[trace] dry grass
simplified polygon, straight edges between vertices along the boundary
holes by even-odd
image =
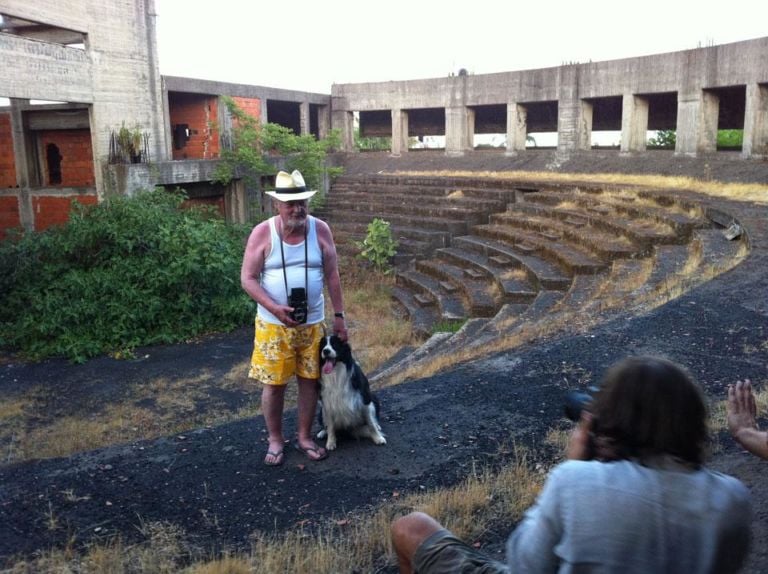
[[[582,174],[543,172],[513,171],[482,172],[468,171],[399,171],[391,174],[396,175],[466,177],[505,180],[517,180],[529,182],[552,183],[582,183],[612,185],[633,185],[672,190],[686,190],[739,201],[746,201],[764,204],[768,203],[768,185],[760,184],[727,183],[712,181],[706,181],[688,177],[673,177],[654,175],[641,175],[612,173]]]
[[[541,488],[547,468],[541,465],[531,468],[523,451],[515,450],[515,460],[497,473],[485,470],[472,473],[464,482],[452,488],[406,496],[393,492],[389,501],[367,514],[351,514],[332,518],[312,531],[300,528],[275,537],[254,531],[251,552],[211,557],[190,543],[189,538],[179,527],[164,523],[142,524],[140,530],[143,541],[129,545],[118,539],[93,545],[83,554],[76,554],[71,547],[47,552],[29,560],[21,560],[9,571],[15,574],[94,573],[130,574],[135,573],[238,574],[254,572],[294,572],[298,574],[334,574],[342,572],[373,572],[395,562],[389,540],[389,528],[393,519],[412,510],[421,510],[435,517],[463,539],[482,546],[492,525],[515,523],[531,504]]]

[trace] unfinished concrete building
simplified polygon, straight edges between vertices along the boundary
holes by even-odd
[[[676,130],[676,153],[687,156],[715,153],[718,129],[743,129],[743,142],[735,160],[768,156],[768,38],[644,57],[484,75],[457,74],[450,77],[412,81],[332,85],[330,95],[159,75],[153,0],[113,3],[100,0],[0,0],[0,208],[0,239],[11,228],[41,230],[67,220],[72,202],[95,203],[111,193],[127,194],[157,185],[185,188],[193,202],[212,204],[232,222],[249,218],[249,195],[239,181],[225,187],[210,183],[231,123],[220,97],[228,94],[253,117],[287,126],[295,132],[323,137],[331,128],[341,130],[344,151],[355,152],[354,129],[359,126],[360,135],[390,137],[392,155],[406,154],[416,138],[444,136],[443,154],[462,155],[474,151],[478,134],[498,134],[506,155],[538,153],[527,144],[531,133],[548,132],[556,136],[555,155],[595,149],[593,134],[608,129],[621,134],[616,153],[629,157],[645,152],[648,130]]]
[[[223,188],[211,183],[212,174],[230,123],[221,96],[231,95],[242,108],[263,122],[272,121],[293,129],[297,133],[312,133],[321,138],[328,131],[330,122],[329,95],[160,76],[157,56],[154,1],[146,0],[116,3],[102,1],[2,0],[0,4],[0,149],[0,239],[11,228],[39,230],[67,221],[72,202],[95,203],[111,193],[128,193],[158,185],[185,187],[192,201],[214,205],[231,220],[243,221],[247,218],[244,188],[236,184]]]
[[[361,136],[392,137],[392,154],[406,153],[413,138],[440,134],[445,138],[445,153],[460,155],[473,149],[475,134],[501,134],[506,141],[506,153],[512,155],[525,152],[527,135],[535,131],[556,133],[556,149],[562,153],[592,149],[594,131],[620,131],[620,151],[628,154],[645,151],[648,130],[676,130],[676,153],[689,156],[715,152],[718,129],[743,129],[742,157],[760,157],[768,154],[768,37],[754,40],[643,57],[474,76],[463,73],[444,78],[413,81],[336,85],[332,88],[333,126],[342,129],[346,148],[351,150],[354,115],[358,116]]]

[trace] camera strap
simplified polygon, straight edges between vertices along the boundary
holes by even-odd
[[[305,223],[304,236],[305,271],[305,295],[308,299],[309,295],[308,288],[308,249],[307,240],[309,221],[308,217]],[[286,300],[290,300],[287,282],[287,278],[284,253],[283,240],[280,230],[278,230],[276,225],[277,234],[280,241],[280,247],[286,296]]]

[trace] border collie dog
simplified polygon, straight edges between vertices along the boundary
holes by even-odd
[[[376,397],[371,393],[368,379],[352,355],[350,345],[335,335],[331,336],[325,335],[321,341],[319,350],[321,366],[319,423],[323,429],[318,434],[318,439],[327,436],[325,448],[329,450],[335,450],[337,445],[337,431],[347,431],[358,437],[368,437],[377,445],[385,444],[386,440],[378,423],[379,403]]]

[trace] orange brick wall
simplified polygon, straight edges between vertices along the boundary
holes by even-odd
[[[53,225],[62,224],[68,222],[72,201],[74,200],[82,204],[89,205],[97,204],[98,200],[97,195],[78,195],[76,196],[36,196],[32,198],[32,203],[35,222],[34,227],[36,231],[42,231]]]
[[[7,235],[7,230],[11,228],[17,228],[21,226],[18,198],[14,196],[0,196],[0,240],[4,239]]]
[[[218,131],[215,125],[218,119],[218,98],[214,96],[209,96],[193,94],[171,93],[169,97],[169,110],[171,130],[178,124],[187,124],[191,132],[185,146],[180,149],[172,148],[173,160],[192,159],[210,159],[219,157],[220,144]]]
[[[261,100],[252,98],[233,97],[232,98],[239,108],[243,110],[247,114],[251,116],[255,119],[259,119],[261,115]]]
[[[45,151],[50,142],[57,146],[62,157],[61,164],[62,182],[55,186],[70,187],[89,187],[95,185],[95,180],[90,130],[84,129],[75,129],[73,130],[61,130],[41,131],[39,135],[42,146],[42,156],[45,175],[44,186],[51,186]]]
[[[14,153],[10,118],[10,114],[6,113],[0,113],[0,188],[6,188],[17,187],[16,177]]]

